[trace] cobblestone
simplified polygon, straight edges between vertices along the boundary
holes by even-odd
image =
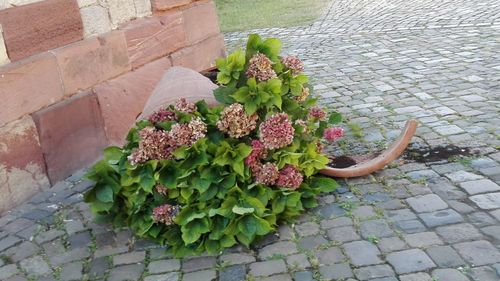
[[[244,280],[246,275],[246,271],[245,267],[240,265],[235,265],[237,266],[231,266],[224,269],[219,273],[219,281],[233,281]]]
[[[270,261],[258,262],[250,264],[250,272],[248,272],[254,276],[267,276],[279,273],[282,273],[286,271],[286,266],[283,260],[274,260]]]
[[[427,195],[419,196],[406,199],[407,203],[417,212],[421,213],[424,212],[431,212],[445,209],[449,206],[437,195],[433,194],[429,194]]]
[[[387,265],[378,265],[374,266],[362,267],[358,269],[353,270],[356,277],[360,280],[371,280],[377,278],[387,277],[394,276],[395,274],[391,267]]]
[[[433,232],[420,232],[422,233],[410,234],[405,236],[405,239],[407,243],[410,247],[417,248],[426,248],[430,246],[437,245],[442,245],[443,241]]]
[[[486,179],[482,179],[484,180],[481,180],[466,182],[461,183],[460,186],[467,191],[468,194],[472,195],[480,193],[483,193],[496,191],[500,191],[500,186],[493,182],[493,181]]]
[[[426,250],[427,253],[431,258],[439,267],[446,268],[455,268],[465,264],[464,260],[462,259],[452,247],[448,246],[434,246],[436,247],[431,247]]]
[[[454,246],[457,251],[465,260],[467,262],[476,266],[478,266],[497,263],[500,262],[500,254],[498,251],[490,242],[482,240],[478,240],[480,241],[466,242],[462,243],[454,245]]]
[[[345,258],[345,257],[342,253],[339,248],[335,247],[334,247],[319,251],[317,254],[319,261],[322,265],[330,265],[338,263],[341,263]]]
[[[468,281],[469,279],[459,271],[455,269],[437,269],[432,272],[432,276],[436,279],[441,281]]]
[[[155,274],[167,272],[180,270],[181,266],[180,261],[176,259],[169,259],[171,260],[152,261],[148,266],[148,270],[151,274]]]
[[[349,265],[350,264],[344,263],[340,264],[338,264],[327,266],[323,266],[319,268],[319,271],[322,277],[327,279],[330,280],[339,280],[348,278],[354,276],[352,270]]]
[[[398,274],[402,274],[415,272],[428,270],[429,269],[435,267],[434,262],[421,250],[417,249],[405,250],[407,251],[396,252],[392,253],[387,256],[387,260],[395,269]]]
[[[451,244],[472,240],[477,240],[482,238],[482,236],[478,230],[474,226],[470,224],[457,224],[455,225],[439,227],[435,230],[441,237],[445,241]]]
[[[458,213],[456,211],[449,209],[445,209],[447,210],[442,210],[430,213],[425,213],[419,214],[419,217],[423,220],[427,227],[432,227],[451,224],[461,222],[464,220],[462,216]]]
[[[356,242],[351,242],[343,245],[344,251],[345,249],[346,254],[350,259],[352,264],[356,266],[360,266],[377,264],[383,262],[379,257],[380,253],[377,247],[371,243],[366,241],[354,241]]]
[[[346,137],[341,153],[337,145],[326,147],[327,151],[349,155],[376,153],[397,137],[406,119],[415,118],[421,124],[410,147],[425,149],[452,144],[464,149],[469,148],[473,154],[470,158],[451,158],[425,162],[407,157],[370,176],[343,181],[336,192],[320,196],[320,207],[305,213],[295,225],[279,226],[279,236],[271,235],[255,248],[236,247],[217,256],[203,256],[177,260],[153,243],[134,237],[130,230],[112,230],[110,226],[95,224],[88,206],[82,202],[82,193],[92,185],[87,181],[81,181],[83,170],[0,218],[0,256],[7,257],[0,261],[0,280],[26,280],[26,269],[36,259],[40,273],[47,271],[47,275],[33,278],[44,280],[66,279],[171,281],[217,279],[231,281],[250,279],[261,280],[313,280],[426,281],[462,278],[455,269],[462,266],[472,281],[498,280],[500,276],[500,253],[498,248],[500,219],[500,142],[498,90],[500,71],[500,40],[500,2],[493,0],[411,0],[407,1],[331,0],[322,17],[310,25],[285,28],[272,28],[224,34],[229,51],[240,45],[249,32],[284,39],[284,53],[297,55],[303,59],[321,105],[344,113]],[[363,138],[356,139],[351,128],[356,125],[363,129]],[[353,202],[356,208],[345,208],[345,202]]]

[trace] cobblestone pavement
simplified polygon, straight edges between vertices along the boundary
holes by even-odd
[[[417,118],[422,124],[412,145],[423,149],[449,144],[472,149],[472,156],[448,158],[433,162],[420,162],[404,159],[371,176],[340,182],[342,187],[334,193],[322,196],[320,207],[305,214],[296,225],[280,226],[279,236],[271,236],[253,249],[235,248],[218,256],[203,256],[180,260],[165,255],[164,250],[146,241],[135,239],[127,229],[112,231],[108,226],[95,224],[81,194],[90,184],[79,179],[84,172],[79,173],[0,218],[0,280],[225,280],[326,280],[425,281],[500,280],[500,2],[496,0],[365,0],[335,0],[326,14],[310,27],[258,30],[263,35],[285,38],[287,52],[300,55],[305,61],[323,103],[344,113],[348,138],[331,149],[338,153],[365,153],[379,150],[394,138],[407,118]],[[226,34],[227,44],[233,49],[247,34]]]

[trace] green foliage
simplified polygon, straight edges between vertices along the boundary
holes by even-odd
[[[207,126],[206,137],[200,139],[190,146],[182,146],[173,151],[171,159],[156,159],[132,165],[128,158],[139,146],[141,139],[138,132],[146,127],[154,126],[158,130],[169,131],[176,122],[164,121],[156,124],[142,119],[129,131],[124,148],[110,147],[104,151],[104,158],[93,166],[87,175],[96,185],[85,194],[85,202],[89,203],[99,221],[111,221],[116,227],[129,226],[140,236],[150,238],[162,244],[167,244],[174,254],[180,257],[204,252],[215,253],[239,243],[249,246],[256,240],[276,230],[279,222],[292,222],[304,209],[313,208],[318,205],[316,198],[319,193],[334,191],[338,185],[333,179],[318,176],[317,172],[326,166],[328,158],[316,149],[323,131],[329,123],[325,121],[316,123],[306,118],[309,110],[317,101],[310,96],[300,102],[296,99],[307,86],[308,78],[302,74],[293,74],[281,64],[279,54],[282,43],[276,39],[263,40],[257,35],[250,35],[246,53],[240,50],[224,59],[217,59],[219,88],[213,92],[215,96],[223,105],[210,108],[203,102],[197,102],[197,112],[189,113],[175,111],[178,123],[184,124],[196,117],[201,119]],[[295,133],[293,143],[287,147],[271,150],[263,161],[273,161],[280,170],[289,165],[295,166],[304,177],[302,184],[296,189],[267,186],[256,182],[250,168],[244,162],[252,152],[251,141],[258,137],[257,129],[249,135],[239,139],[230,138],[217,129],[217,122],[224,105],[240,102],[249,115],[257,113],[260,123],[275,112],[286,112],[292,121],[302,120],[303,124],[294,125]],[[252,78],[248,79],[245,74],[249,59],[258,52],[263,53],[273,61],[277,78],[259,82]],[[166,204],[179,207],[179,211],[173,218],[173,223],[169,225],[155,221],[153,215],[153,209]],[[334,112],[327,121],[335,124],[341,121],[340,115]],[[159,192],[158,186],[166,187],[166,192]]]

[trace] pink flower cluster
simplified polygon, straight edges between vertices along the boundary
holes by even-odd
[[[300,133],[306,133],[308,132],[307,123],[306,121],[301,119],[297,119],[294,123],[296,125],[304,127],[302,128],[302,132]]]
[[[310,94],[310,92],[309,88],[305,87],[304,88],[303,86],[302,91],[300,95],[295,97],[295,100],[298,102],[304,102]]]
[[[206,136],[207,129],[206,124],[199,118],[194,118],[187,124],[177,124],[173,125],[170,131],[159,130],[153,127],[146,127],[139,132],[140,139],[138,148],[134,150],[128,158],[131,164],[135,165],[139,163],[143,163],[149,160],[156,159],[171,159],[174,150],[183,145],[190,146],[200,139]]]
[[[302,61],[298,58],[295,56],[287,56],[282,59],[283,66],[284,65],[293,72],[291,73],[293,74],[299,74],[304,71],[304,65]]]
[[[139,131],[140,140],[138,149],[133,151],[131,155],[128,156],[128,160],[134,165],[138,163],[143,163],[149,160],[154,159],[169,159],[172,148],[172,140],[168,132],[161,130],[157,130],[153,127],[147,127]]]
[[[289,145],[293,142],[294,133],[295,131],[290,120],[288,115],[285,113],[278,113],[273,115],[265,121],[261,123],[259,128],[260,132],[260,140],[263,144],[265,148],[270,149],[277,149],[285,147]]]
[[[263,143],[258,140],[252,140],[251,144],[252,148],[252,152],[251,153],[245,160],[245,164],[250,167],[253,173],[257,173],[261,166],[260,160],[266,158],[267,156],[267,151],[264,146]]]
[[[281,188],[286,188],[295,190],[299,188],[303,181],[303,176],[297,167],[290,165],[286,165],[283,169],[279,170],[276,164],[272,163],[268,163],[262,164],[258,163],[257,168],[252,170],[253,175],[256,182],[262,184],[269,186],[275,185]]]
[[[166,225],[171,225],[175,222],[173,220],[175,217],[179,212],[179,207],[177,206],[173,206],[168,204],[164,204],[153,209],[153,218],[154,222],[158,223],[162,223]]]
[[[277,165],[273,163],[266,163],[262,165],[254,172],[253,173],[255,178],[255,182],[270,186],[275,184],[280,174]]]
[[[249,62],[249,66],[246,74],[248,78],[254,78],[259,81],[266,81],[276,77],[278,77],[272,67],[272,61],[268,57],[261,53],[257,53],[251,58]]]
[[[153,123],[159,123],[165,121],[176,121],[177,119],[175,113],[167,109],[161,109],[149,116],[148,120]]]
[[[158,183],[155,187],[156,191],[161,195],[167,195],[168,191],[168,188],[167,187],[163,185]]]
[[[332,128],[328,128],[324,130],[323,134],[323,138],[329,142],[333,142],[339,139],[344,136],[344,131],[342,128],[338,127],[334,127]]]
[[[193,103],[188,102],[185,98],[180,98],[182,99],[177,100],[175,104],[174,105],[175,110],[188,113],[192,113],[196,112],[197,108],[195,104]]]
[[[287,165],[279,172],[279,176],[276,183],[277,186],[280,187],[292,189],[298,189],[302,183],[303,181],[303,176],[300,172],[298,168],[292,165]]]
[[[315,120],[325,120],[327,116],[327,113],[321,108],[316,106],[311,108],[308,114],[309,118]]]
[[[228,133],[230,137],[236,138],[240,138],[249,134],[256,128],[258,116],[256,114],[250,115],[252,116],[247,115],[242,105],[238,103],[234,103],[224,109],[221,114],[220,119],[217,123],[217,127],[223,132]]]

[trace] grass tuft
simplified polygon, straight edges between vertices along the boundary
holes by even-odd
[[[260,28],[301,26],[309,24],[321,16],[332,0],[254,0],[250,1],[246,0],[215,0],[222,32],[241,31]]]

